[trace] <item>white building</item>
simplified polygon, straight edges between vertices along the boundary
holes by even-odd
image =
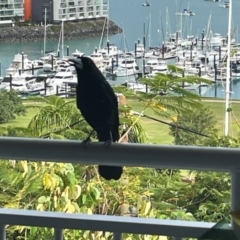
[[[10,24],[14,22],[14,19],[20,21],[24,21],[24,13],[23,0],[0,0],[0,24]]]
[[[107,15],[107,3],[102,2],[105,0],[54,0],[53,3],[53,21],[56,22],[63,20],[61,19],[70,20],[85,19],[103,17]]]

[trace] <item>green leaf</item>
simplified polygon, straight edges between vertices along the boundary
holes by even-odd
[[[32,237],[36,235],[35,234],[37,233],[38,228],[36,227],[30,227],[30,234]]]
[[[101,193],[100,192],[97,188],[93,187],[91,187],[91,192],[94,194],[95,200],[98,200],[100,196]]]
[[[218,191],[218,190],[214,188],[213,187],[212,192],[218,196],[219,197],[223,197],[223,194]]]
[[[42,196],[38,198],[38,203],[41,203],[39,204],[47,202],[47,198],[44,196]]]
[[[87,195],[85,194],[83,194],[82,197],[82,204],[85,204],[87,199]]]
[[[163,202],[158,202],[160,203],[156,202],[154,203],[158,208],[163,209],[174,209],[178,206],[169,203]]]
[[[83,237],[85,239],[89,239],[89,237],[90,231],[88,230],[84,232]]]
[[[66,163],[65,165],[65,169],[69,171],[74,172],[74,169],[73,164],[69,163]]]
[[[70,184],[73,185],[77,182],[76,181],[75,174],[69,171],[68,171],[66,175],[68,180],[69,180]]]
[[[77,212],[80,212],[80,209],[77,203],[76,202],[72,202],[72,204],[75,208],[76,213]]]

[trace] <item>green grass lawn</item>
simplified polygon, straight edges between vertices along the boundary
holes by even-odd
[[[150,120],[143,117],[142,120],[144,126],[146,130],[147,134],[149,138],[152,143],[165,144],[171,144],[173,140],[173,137],[169,135],[169,126],[167,125]],[[223,133],[224,127],[224,121],[225,103],[221,101],[216,102],[202,102],[206,106],[210,106],[215,115],[218,122],[216,127],[219,129],[220,134]],[[19,116],[14,120],[10,122],[0,125],[0,126],[4,127],[9,126],[23,127],[27,127],[32,117],[38,113],[38,108],[28,108],[26,116]],[[235,136],[239,133],[239,129],[236,121],[232,115],[234,114],[236,119],[240,119],[240,102],[232,104],[233,114],[230,115],[230,122],[229,135]],[[128,103],[132,108],[134,110],[140,112],[144,109],[143,103],[132,101],[128,101]],[[170,121],[167,119],[162,119],[150,109],[146,109],[145,114],[168,122]],[[34,102],[30,103],[29,101],[24,103],[27,105],[30,104],[35,105],[42,104],[44,103],[38,103]]]
[[[220,133],[224,133],[225,114],[225,103],[223,102],[204,102],[204,105],[210,107],[214,113],[217,121],[217,128],[219,129]],[[231,104],[231,106],[233,110],[232,112],[229,116],[229,135],[232,136],[236,136],[240,131],[239,126],[238,128],[237,120],[239,120],[240,122],[240,103],[235,102]]]
[[[37,108],[28,108],[27,110],[27,114],[24,116],[20,116],[16,117],[16,119],[10,122],[2,124],[0,124],[1,127],[13,126],[20,127],[27,127],[30,121],[33,117],[34,116],[39,112],[39,109]]]
[[[168,144],[172,143],[173,139],[173,137],[169,135],[169,126],[164,124],[159,123],[157,122],[143,117],[141,119],[146,130],[148,136],[151,142],[154,143]],[[142,103],[133,101],[129,101],[127,102],[132,108],[132,109],[138,112],[140,112],[144,109],[144,105]],[[170,122],[168,121],[170,120],[158,118],[160,117],[150,109],[146,109],[145,114],[159,119],[164,120],[167,122]]]
[[[169,135],[169,126],[144,118],[142,118],[143,123],[147,131],[148,136],[151,141],[151,142],[155,143],[164,144],[171,144],[173,140],[173,137]],[[219,102],[203,102],[204,106],[209,106],[215,115],[217,122],[217,126],[216,126],[219,131],[220,135],[224,133],[224,129],[225,107],[225,103],[221,101],[217,101]],[[239,119],[240,122],[240,102],[238,103],[232,103],[232,106],[233,112],[230,116],[229,134],[232,136],[236,136],[240,130],[235,119]],[[128,101],[128,104],[136,111],[140,112],[145,108],[142,104],[138,102]],[[169,120],[158,117],[152,110],[148,109],[145,112],[145,114],[159,119],[167,122],[171,122]],[[233,117],[234,114],[235,118]]]

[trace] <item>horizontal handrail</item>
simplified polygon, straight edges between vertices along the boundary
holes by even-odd
[[[111,147],[106,148],[103,143],[95,142],[91,143],[84,148],[80,141],[62,140],[54,140],[26,138],[0,137],[0,159],[30,160],[35,161],[63,162],[89,164],[97,164],[119,166],[134,166],[160,168],[183,169],[205,170],[214,171],[231,171],[232,179],[232,184],[231,188],[232,196],[232,204],[231,209],[239,209],[240,205],[239,201],[240,197],[239,189],[240,177],[240,149],[234,148],[225,148],[199,147],[181,146],[120,143],[112,143]],[[5,225],[21,225],[47,227],[53,227],[59,235],[56,239],[62,239],[61,234],[61,229],[74,229],[107,231],[117,233],[128,233],[147,234],[173,236],[177,238],[186,237],[197,238],[213,227],[214,223],[199,222],[172,220],[164,220],[144,218],[135,218],[115,216],[95,215],[73,214],[54,212],[47,212],[24,210],[0,209],[0,240],[5,240]],[[232,221],[234,231],[240,239],[240,228]],[[115,233],[115,239],[120,239]],[[227,230],[227,225],[223,231]]]
[[[47,212],[28,210],[0,209],[0,225],[6,224],[13,225],[32,226],[47,227],[61,229],[75,229],[99,231],[118,232],[125,233],[144,234],[168,236],[185,237],[199,238],[201,236],[214,226],[216,224],[213,223],[172,220],[164,220],[128,217],[98,215],[76,214],[72,214],[56,212]],[[219,231],[231,231],[227,225]]]
[[[135,166],[159,168],[186,169],[221,171],[236,171],[240,169],[240,149],[234,148],[223,148],[201,147],[179,146],[145,144],[113,143],[111,147],[107,148],[103,143],[93,142],[87,145],[85,149],[81,146],[81,141],[59,140],[52,140],[27,138],[0,137],[0,158],[4,159],[27,160],[38,161],[61,162],[92,164],[100,164],[118,166]]]

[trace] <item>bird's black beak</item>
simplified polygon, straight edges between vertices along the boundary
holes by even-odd
[[[83,64],[81,59],[79,58],[70,58],[69,60],[68,58],[68,63],[69,61],[71,66],[75,66],[75,68],[82,69],[83,69]]]

